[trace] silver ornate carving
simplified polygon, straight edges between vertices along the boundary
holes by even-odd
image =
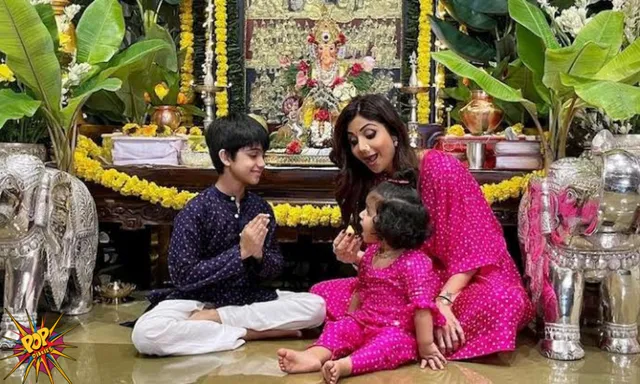
[[[584,351],[580,343],[580,320],[585,282],[598,283],[600,288],[602,320],[600,347],[606,351],[623,354],[640,353],[640,345],[637,339],[637,318],[640,311],[640,284],[633,275],[640,267],[640,156],[622,148],[621,141],[604,132],[594,138],[591,152],[579,158],[562,159],[553,164],[546,178],[533,178],[521,202],[519,213],[519,236],[526,259],[526,274],[529,279],[529,288],[544,326],[544,335],[539,345],[543,356],[559,360],[575,360],[584,357]]]
[[[50,295],[50,304],[53,310],[57,310],[69,315],[78,315],[90,311],[93,301],[91,284],[98,245],[98,223],[95,203],[86,186],[78,179],[67,173],[45,167],[38,158],[28,155],[11,155],[0,158],[0,260],[4,261],[5,274],[4,303],[6,309],[19,321],[26,321],[27,312],[35,316],[39,300],[44,287]],[[15,340],[15,326],[5,313],[2,318],[2,335]],[[0,345],[4,348],[13,347],[9,341],[3,340]]]

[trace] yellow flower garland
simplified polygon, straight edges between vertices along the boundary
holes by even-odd
[[[432,13],[433,9],[433,5],[432,0],[420,0],[420,5],[419,28],[417,46],[417,73],[418,81],[424,86],[430,86],[430,69],[431,31],[429,17]],[[422,124],[428,123],[429,119],[430,106],[429,93],[424,93],[417,96],[418,101],[417,116],[418,122]]]
[[[190,103],[193,101],[193,94],[191,86],[194,79],[193,75],[194,67],[194,53],[193,14],[192,8],[193,4],[193,0],[182,0],[179,5],[180,15],[180,50],[185,52],[184,61],[180,71],[181,81],[180,90],[184,95],[188,95],[187,102]]]
[[[226,0],[215,0],[214,23],[216,40],[215,47],[215,52],[217,65],[216,70],[216,85],[224,87],[228,86],[228,80],[227,76],[228,68],[227,43],[227,7]],[[228,96],[226,88],[224,91],[219,92],[215,94],[216,112],[216,117],[223,117],[228,115]]]
[[[164,207],[179,210],[183,208],[197,193],[159,186],[155,183],[112,169],[105,170],[95,158],[103,157],[106,151],[85,136],[79,135],[78,142],[74,155],[75,175],[83,179],[102,185],[126,196],[135,196],[155,204],[160,204]],[[339,207],[335,205],[326,205],[321,207],[310,205],[270,204],[272,205],[277,225],[289,227],[305,226],[309,227],[328,226],[337,227],[341,225],[341,213]],[[527,186],[531,177],[543,174],[541,170],[522,176],[517,176],[496,184],[486,184],[481,186],[482,192],[490,205],[497,202],[519,197]]]

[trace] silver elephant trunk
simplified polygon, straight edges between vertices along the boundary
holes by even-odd
[[[586,283],[598,283],[601,303],[600,349],[621,354],[640,354],[637,319],[640,311],[640,286],[637,279],[640,260],[640,237],[638,230],[640,207],[640,157],[628,151],[608,132],[602,132],[593,139],[592,150],[580,158],[566,158],[553,163],[546,177],[533,179],[522,199],[519,212],[519,237],[526,260],[526,274],[531,294],[538,311],[538,320],[542,321],[543,335],[539,345],[542,355],[557,360],[576,360],[584,357],[584,350],[580,342],[580,319],[583,307],[583,295]]]
[[[0,260],[4,262],[5,275],[4,298],[4,307],[19,323],[28,324],[28,315],[36,318],[38,305],[43,289],[50,293],[49,308],[72,316],[87,313],[92,308],[92,281],[98,245],[98,223],[95,203],[86,186],[79,180],[68,173],[46,168],[41,160],[31,155],[18,154],[0,157]],[[4,312],[1,323],[3,339],[0,344],[4,348],[14,347],[10,340],[15,340],[17,329],[8,315]]]

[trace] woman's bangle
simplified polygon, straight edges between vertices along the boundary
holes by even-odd
[[[438,299],[441,299],[447,302],[446,305],[453,305],[453,301],[449,298],[445,296],[441,295],[437,296]]]

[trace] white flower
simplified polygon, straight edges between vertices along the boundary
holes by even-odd
[[[337,98],[341,102],[349,101],[353,98],[357,96],[357,90],[353,84],[348,82],[344,82],[336,86],[333,90],[333,96]]]
[[[591,19],[587,17],[587,8],[578,8],[574,6],[564,10],[555,20],[556,22],[563,31],[570,34],[575,37],[579,32]]]
[[[67,20],[72,20],[75,16],[81,9],[81,6],[77,4],[73,4],[64,8],[64,15],[69,19]]]
[[[63,96],[69,91],[69,88],[74,87],[80,85],[82,78],[91,70],[92,66],[87,63],[76,63],[74,62],[69,65],[68,72],[62,75]]]
[[[35,6],[35,5],[42,4],[51,4],[51,0],[30,0],[30,3]]]

